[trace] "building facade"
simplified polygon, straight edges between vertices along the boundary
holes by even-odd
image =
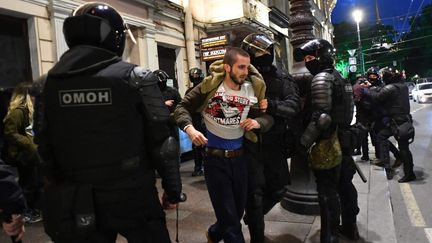
[[[272,36],[276,41],[276,57],[275,64],[290,71],[292,60],[292,48],[289,43],[290,33],[288,28],[289,20],[289,1],[281,0],[162,0],[155,1],[143,0],[103,0],[120,11],[131,30],[136,42],[132,42],[131,38],[127,38],[126,47],[123,58],[128,61],[154,70],[163,68],[172,78],[172,85],[177,87],[182,95],[189,86],[187,75],[188,69],[194,67],[206,68],[214,59],[203,59],[202,40],[209,37],[226,35],[227,41],[225,45],[239,46],[243,38],[250,33],[261,32]],[[34,79],[47,72],[67,49],[63,36],[62,27],[65,18],[78,6],[90,0],[1,0],[0,8],[0,29],[6,30],[0,37],[0,44],[7,53],[1,57],[0,82],[0,87],[12,87],[18,82]],[[337,0],[311,0],[315,20],[314,35],[332,41],[333,31],[330,17]],[[209,51],[205,54],[222,53],[215,51]]]

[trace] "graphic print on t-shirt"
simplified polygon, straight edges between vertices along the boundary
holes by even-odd
[[[207,105],[202,113],[207,130],[218,137],[225,139],[236,139],[242,137],[244,133],[244,129],[240,127],[240,123],[247,118],[251,106],[257,103],[253,88],[250,82],[246,82],[242,85],[240,90],[234,90],[230,89],[223,84],[219,86],[213,97],[209,99]]]
[[[249,99],[233,95],[228,95],[224,92],[216,92],[215,96],[209,101],[208,105],[205,109],[204,112],[211,116],[214,121],[221,125],[239,125],[240,123],[242,114],[246,106],[250,104]]]

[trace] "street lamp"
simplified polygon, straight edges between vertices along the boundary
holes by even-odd
[[[357,25],[358,43],[358,51],[359,61],[361,65],[362,69],[362,73],[365,73],[364,59],[363,57],[361,41],[360,34],[360,29],[359,24],[362,20],[363,18],[363,14],[362,10],[358,9],[357,9],[352,12],[352,16]]]

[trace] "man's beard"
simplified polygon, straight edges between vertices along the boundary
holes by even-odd
[[[234,83],[238,85],[242,85],[243,84],[245,80],[244,79],[242,80],[238,79],[237,77],[232,74],[232,72],[229,73],[231,79]]]

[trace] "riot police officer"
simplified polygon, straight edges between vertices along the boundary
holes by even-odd
[[[194,144],[192,144],[194,159],[195,166],[194,167],[194,171],[192,172],[192,176],[200,176],[204,175],[203,164],[203,159],[205,151],[203,146],[197,146]],[[188,89],[185,94],[189,93],[190,91],[201,83],[204,78],[204,74],[201,69],[195,67],[189,70],[189,79],[193,86]],[[192,122],[194,127],[199,131],[204,134],[206,130],[205,125],[203,121],[202,114],[196,111],[192,116]]]
[[[181,186],[178,162],[178,148],[174,139],[170,137],[166,124],[169,114],[157,85],[157,79],[152,72],[121,60],[125,42],[125,25],[121,16],[113,7],[104,3],[91,2],[81,5],[64,22],[63,30],[69,49],[48,73],[43,90],[42,99],[36,112],[42,112],[42,126],[38,132],[39,152],[44,162],[43,167],[47,183],[44,214],[45,232],[56,242],[115,242],[118,233],[122,234],[129,242],[170,242],[164,214],[155,185],[155,167],[161,176],[166,200],[172,203],[180,202]]]
[[[334,48],[328,41],[321,39],[314,39],[295,49],[294,54],[296,61],[305,61],[305,66],[314,77],[311,84],[311,95],[312,115],[309,123],[299,142],[307,150],[314,144],[318,146],[323,142],[330,140],[337,135],[336,140],[341,144],[334,151],[341,150],[343,159],[336,160],[337,156],[330,157],[329,150],[320,155],[323,159],[311,164],[316,179],[319,202],[321,213],[321,228],[320,239],[322,243],[333,242],[338,242],[338,232],[353,240],[359,240],[359,235],[355,217],[359,212],[356,189],[352,183],[352,179],[355,172],[355,167],[351,154],[353,149],[350,130],[350,126],[353,116],[353,93],[351,84],[334,69]],[[342,219],[342,224],[339,228],[340,215]]]
[[[379,147],[376,135],[383,127],[383,121],[385,121],[389,118],[386,110],[381,103],[373,100],[369,97],[365,96],[360,93],[360,102],[358,102],[357,111],[357,119],[364,122],[366,124],[370,134],[372,143],[375,147],[375,156],[378,160],[380,156]],[[379,73],[379,69],[376,67],[370,67],[367,72],[367,80],[368,84],[364,83],[357,85],[357,87],[360,87],[359,92],[363,89],[365,85],[371,90],[376,92],[380,90],[384,85],[380,77]],[[400,158],[398,149],[391,141],[387,140],[387,142],[389,145],[389,149],[393,154],[396,159],[394,166],[397,167],[400,165]],[[363,154],[362,159],[367,160],[363,158],[368,152],[368,147],[367,132],[366,135],[362,141]],[[385,164],[380,161],[374,165],[382,166]],[[389,178],[391,177],[388,173]]]
[[[287,127],[290,121],[298,114],[300,107],[299,93],[297,85],[289,74],[279,69],[273,65],[274,57],[274,41],[264,34],[254,33],[244,38],[241,47],[248,52],[251,57],[251,64],[255,66],[263,77],[266,84],[266,93],[267,107],[266,112],[273,117],[275,122],[272,128],[266,133],[262,134],[261,149],[256,149],[255,159],[251,161],[249,166],[248,199],[246,207],[246,212],[245,221],[248,225],[252,243],[260,242],[264,242],[264,215],[268,213],[282,198],[285,192],[285,187],[289,182],[289,172],[287,160],[288,156],[287,151],[288,150],[286,140],[288,131]]]
[[[398,142],[399,152],[399,157],[403,165],[404,171],[404,176],[398,180],[401,183],[416,180],[416,177],[413,170],[413,158],[408,146],[414,140],[414,129],[412,119],[410,112],[409,95],[407,86],[405,85],[401,75],[398,71],[393,68],[386,67],[380,70],[380,74],[385,86],[379,90],[375,90],[363,89],[364,95],[369,96],[374,100],[382,104],[388,115],[387,119],[383,123],[382,129],[378,132],[377,137],[379,147],[380,159],[391,179],[393,173],[390,168],[389,149],[389,143],[388,138],[394,136]]]
[[[177,89],[174,88],[167,85],[167,82],[169,78],[169,76],[165,71],[161,70],[156,70],[155,69],[154,74],[158,80],[158,85],[163,97],[165,105],[169,110],[170,114],[170,118],[168,121],[168,126],[170,130],[170,134],[178,141],[179,141],[179,136],[178,129],[176,125],[173,117],[174,111],[176,107],[181,100],[181,97]]]
[[[361,160],[366,161],[370,160],[369,156],[368,139],[369,134],[370,134],[373,146],[376,144],[374,134],[372,130],[372,126],[376,119],[376,114],[380,107],[373,103],[371,99],[362,96],[361,89],[362,91],[362,84],[367,81],[371,84],[371,88],[380,87],[379,83],[380,83],[379,77],[377,72],[377,68],[372,67],[367,70],[366,78],[357,81],[355,85],[353,85],[354,97],[354,101],[356,108],[356,126],[360,129],[360,133],[358,147],[356,155],[362,154]],[[360,151],[360,146],[361,148],[361,154]]]
[[[177,89],[174,88],[167,85],[167,82],[169,78],[169,76],[165,71],[161,70],[155,70],[153,73],[155,74],[158,80],[158,85],[161,91],[165,101],[165,105],[169,108],[170,113],[173,113],[177,105],[181,100],[181,97]]]

